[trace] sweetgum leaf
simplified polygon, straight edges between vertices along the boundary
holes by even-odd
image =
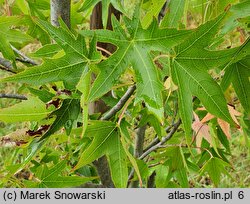
[[[33,67],[26,70],[15,75],[16,76],[11,76],[1,80],[1,82],[19,82],[37,85],[39,85],[52,82],[63,81],[66,87],[70,89],[74,89],[81,76],[82,73],[86,65],[92,62],[88,57],[89,54],[86,48],[86,44],[84,38],[80,35],[76,37],[63,25],[59,28],[54,27],[45,21],[37,20],[38,25],[42,27],[57,43],[64,51],[66,53],[63,57],[56,59],[47,59],[42,65]],[[97,54],[93,55],[93,53],[90,54],[94,57],[93,61],[98,61],[100,56]]]
[[[111,43],[117,46],[117,51],[105,61],[101,62],[98,66],[100,69],[100,73],[97,77],[90,92],[89,100],[92,101],[100,97],[110,90],[119,78],[116,76],[120,76],[130,64],[134,68],[136,77],[137,86],[137,90],[135,102],[145,101],[146,105],[151,112],[156,115],[159,120],[163,121],[163,108],[162,95],[161,91],[163,86],[159,78],[158,73],[150,54],[151,51],[168,51],[171,47],[176,45],[187,38],[192,31],[188,31],[172,29],[160,29],[155,19],[147,29],[142,28],[139,18],[139,10],[138,8],[132,20],[125,17],[124,18],[126,29],[123,28],[114,16],[112,19],[112,23],[114,31],[103,30],[89,31],[80,31],[81,34],[85,36],[92,36],[96,35],[98,41]]]
[[[184,125],[186,135],[190,135],[192,119],[192,94],[198,97],[209,112],[229,123],[235,125],[228,111],[227,104],[220,86],[214,81],[207,71],[213,68],[222,66],[236,56],[242,48],[241,47],[224,50],[209,50],[209,46],[211,41],[218,31],[222,23],[227,12],[225,12],[213,20],[202,25],[192,34],[188,40],[175,47],[175,55],[172,59],[172,66],[171,71],[174,82],[178,85],[178,97],[180,106],[180,115]]]
[[[107,155],[107,158],[109,163],[111,174],[112,179],[114,183],[115,187],[120,188],[126,188],[127,184],[128,174],[127,160],[127,156],[124,150],[119,136],[113,139],[115,139],[115,151],[114,151],[110,154]]]
[[[88,177],[72,176],[60,176],[61,172],[66,168],[66,163],[67,161],[63,160],[65,161],[62,161],[57,164],[50,169],[47,168],[47,166],[41,166],[40,169],[38,169],[37,175],[39,179],[39,187],[51,188],[64,187],[76,187],[94,179],[96,178],[92,177]]]
[[[24,33],[19,30],[15,29],[11,29],[11,25],[13,28],[13,25],[20,25],[25,22],[26,18],[21,16],[1,16],[0,19],[0,50],[5,58],[11,60],[11,61],[15,61],[15,55],[12,49],[10,44],[11,42],[20,43],[28,42],[32,40],[32,37]]]
[[[51,135],[57,131],[62,127],[64,126],[65,129],[68,136],[70,134],[73,124],[73,122],[77,119],[80,112],[80,101],[76,99],[65,99],[62,104],[60,108],[52,113],[51,112],[51,116],[55,115],[56,117],[55,121],[52,124],[49,130],[45,133],[41,139],[42,140],[43,140]]]
[[[246,112],[250,113],[250,93],[249,91],[250,83],[249,79],[250,75],[250,62],[249,58],[250,56],[248,55],[243,59],[237,62],[230,65],[226,71],[224,77],[222,81],[222,85],[223,87],[224,83],[228,83],[227,86],[232,82],[235,91],[242,105]],[[224,82],[227,80],[229,82]]]
[[[93,137],[93,139],[90,145],[83,151],[77,164],[73,169],[77,169],[92,162],[97,159],[106,154],[111,154],[118,151],[117,148],[117,137],[119,137],[117,131],[116,126],[114,123],[106,121],[92,121],[90,125],[87,128],[85,133],[85,137]]]
[[[213,182],[214,182],[215,186],[219,186],[217,185],[219,184],[221,175],[224,174],[230,176],[225,167],[229,167],[230,165],[224,161],[218,158],[214,157],[210,159],[209,160],[204,166],[203,166],[201,170],[201,174],[204,174],[206,172],[208,173]]]
[[[46,108],[46,104],[42,102],[42,101],[35,97],[29,97],[28,100],[22,102],[6,108],[0,109],[0,121],[11,123],[17,122],[30,121],[39,121],[48,116],[53,110],[53,108],[47,109]]]

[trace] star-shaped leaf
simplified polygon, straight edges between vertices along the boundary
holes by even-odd
[[[5,58],[11,60],[11,61],[15,61],[15,55],[11,47],[10,43],[13,42],[18,43],[22,43],[27,42],[32,40],[32,37],[24,33],[23,33],[19,30],[15,29],[11,29],[11,25],[13,28],[13,25],[20,25],[25,22],[25,17],[17,16],[1,16],[0,19],[0,50]]]
[[[105,121],[90,121],[90,123],[86,130],[85,137],[89,137],[93,138],[90,144],[83,152],[77,164],[73,169],[77,169],[92,162],[97,159],[104,155],[107,156],[111,172],[112,179],[116,187],[121,188],[125,188],[127,184],[128,172],[127,163],[126,161],[127,157],[121,142],[117,127],[113,122]]]
[[[97,52],[94,54],[87,51],[86,44],[84,38],[80,35],[76,37],[70,32],[62,22],[61,23],[62,26],[59,28],[54,27],[48,23],[42,20],[38,20],[38,25],[48,32],[49,34],[65,52],[65,55],[60,58],[54,59],[47,59],[42,65],[30,68],[14,76],[9,77],[1,80],[3,82],[19,82],[32,84],[37,85],[43,84],[51,82],[63,81],[68,89],[73,89],[79,80],[84,69],[86,65],[94,61],[99,60],[99,56]]]
[[[77,99],[65,99],[62,104],[60,108],[52,113],[51,112],[51,116],[55,115],[56,117],[55,121],[52,124],[49,130],[45,133],[41,139],[42,140],[43,140],[51,135],[57,131],[58,131],[63,125],[65,129],[68,136],[70,134],[73,124],[73,122],[77,119],[80,112],[80,101]]]
[[[227,104],[220,86],[214,81],[207,71],[213,68],[222,66],[233,58],[241,51],[242,47],[224,50],[209,50],[209,46],[211,41],[218,31],[222,23],[227,12],[225,12],[213,20],[206,23],[207,24],[202,25],[192,34],[188,40],[175,47],[175,55],[172,59],[172,64],[171,73],[174,81],[179,87],[178,91],[180,115],[183,122],[186,134],[190,136],[192,120],[192,95],[197,96],[209,112],[233,125],[234,123],[228,111]]]
[[[97,65],[100,69],[100,73],[97,77],[90,92],[89,99],[93,101],[108,92],[117,81],[119,77],[126,69],[131,64],[135,72],[137,86],[137,90],[135,102],[144,101],[149,110],[157,116],[162,122],[163,118],[163,104],[161,91],[163,86],[158,75],[158,71],[155,66],[151,57],[150,51],[166,51],[166,47],[169,49],[185,39],[191,31],[185,31],[173,29],[159,29],[156,19],[146,30],[142,28],[139,18],[139,11],[136,12],[132,20],[131,20],[126,17],[123,18],[126,29],[123,29],[119,22],[113,16],[112,21],[114,31],[105,30],[87,31],[81,31],[80,33],[85,36],[91,36],[96,35],[98,41],[111,43],[117,46],[117,51],[106,60]]]
[[[66,168],[66,160],[60,162],[51,168],[49,170],[47,166],[40,166],[35,176],[37,176],[39,181],[37,187],[53,188],[60,187],[75,187],[83,184],[96,178],[94,177],[90,177],[70,176],[62,176],[60,175],[62,171]]]

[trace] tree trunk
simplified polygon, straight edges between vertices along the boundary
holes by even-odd
[[[110,188],[114,187],[111,176],[110,171],[108,164],[108,162],[105,156],[102,157],[93,163],[96,167],[101,181],[103,185]],[[100,1],[95,7],[92,13],[90,20],[90,29],[94,30],[95,29],[103,29],[104,27],[102,23],[102,5]],[[96,113],[100,112],[102,113],[107,112],[108,108],[102,100],[99,100],[94,103],[90,105],[90,109],[89,112],[92,113]],[[111,18],[111,14],[114,14],[119,20],[120,13],[111,6],[109,8],[109,16],[108,20],[107,29],[112,30]],[[97,46],[109,51],[110,53],[114,52],[116,48],[113,45],[105,43],[98,43]],[[107,53],[103,53],[104,55]],[[94,80],[95,76],[93,76]]]
[[[62,19],[68,27],[69,29],[70,27],[70,16],[71,0],[51,0],[50,7],[51,5],[51,24],[54,26],[58,27],[59,25],[59,18],[63,18]]]

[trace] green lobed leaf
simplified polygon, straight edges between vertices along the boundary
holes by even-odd
[[[28,99],[10,107],[0,109],[0,121],[11,123],[17,122],[30,121],[39,121],[48,116],[53,110],[53,108],[46,109],[46,104],[42,102],[42,101],[35,97],[29,97]]]
[[[112,19],[112,23],[114,31],[101,30],[91,31],[80,31],[81,34],[85,36],[91,36],[96,35],[98,41],[111,43],[117,46],[117,51],[105,61],[101,62],[98,66],[100,69],[100,73],[97,77],[90,92],[89,100],[92,101],[100,97],[110,90],[117,82],[118,78],[126,69],[130,65],[132,65],[135,71],[137,87],[137,90],[135,102],[145,101],[147,108],[161,121],[163,121],[163,108],[162,95],[161,91],[163,86],[158,75],[158,71],[155,66],[151,57],[150,52],[154,50],[162,51],[166,51],[166,47],[169,49],[185,39],[191,31],[182,31],[174,29],[160,29],[156,21],[153,21],[149,28],[143,29],[140,23],[139,16],[139,12],[138,10],[133,19],[131,20],[125,17],[124,20],[128,33],[123,29],[114,16]]]
[[[20,16],[1,16],[0,19],[0,50],[5,58],[11,60],[11,61],[15,61],[15,55],[11,47],[10,43],[13,42],[18,43],[22,43],[27,42],[32,40],[32,37],[24,33],[19,30],[12,29],[10,28],[14,25],[20,25],[25,22],[25,19],[27,18]]]
[[[85,67],[91,60],[87,58],[89,54],[86,49],[86,45],[83,37],[79,35],[77,38],[68,30],[64,27],[57,28],[42,20],[37,20],[37,23],[46,31],[50,34],[50,35],[66,53],[63,57],[56,59],[47,59],[42,65],[30,68],[24,71],[13,76],[11,76],[1,80],[1,82],[19,82],[38,85],[53,82],[61,81],[65,82],[65,86],[71,90],[77,84]],[[93,55],[93,53],[90,55],[94,56],[94,61],[98,61],[99,54]]]
[[[62,127],[64,127],[66,131],[67,135],[69,135],[73,126],[74,121],[77,119],[80,112],[80,101],[77,99],[65,99],[59,109],[51,113],[50,116],[56,116],[56,118],[55,120],[52,124],[47,132],[42,136],[41,141],[48,137],[57,131]]]
[[[91,121],[90,125],[87,128],[84,137],[93,137],[93,139],[90,145],[83,151],[77,164],[74,168],[75,170],[94,161],[95,160],[106,154],[112,154],[113,152],[117,152],[116,139],[118,136],[119,138],[117,131],[116,126],[113,122],[103,121]]]
[[[114,146],[115,151],[110,154],[107,155],[107,157],[109,164],[111,173],[112,181],[113,181],[116,188],[126,188],[127,184],[128,175],[127,158],[126,154],[120,140],[120,137],[116,137],[115,140],[115,148]]]
[[[161,23],[161,27],[171,27],[175,28],[178,27],[179,24],[183,15],[184,10],[185,6],[185,0],[174,0],[176,1],[171,1],[169,2],[167,11]]]
[[[220,182],[220,178],[222,174],[229,175],[226,169],[224,168],[230,166],[229,164],[218,158],[214,157],[213,158],[209,159],[203,167],[202,167],[200,175],[201,174],[205,174],[203,173],[207,172],[214,183],[217,187]]]
[[[236,93],[239,98],[240,101],[245,110],[249,113],[250,111],[250,90],[249,92],[250,83],[249,79],[250,75],[250,62],[249,55],[248,57],[232,65],[233,66],[232,83]]]
[[[175,48],[176,54],[173,58],[171,71],[174,82],[179,86],[178,93],[178,98],[180,106],[180,115],[184,125],[186,135],[190,135],[192,119],[192,95],[197,96],[208,111],[214,115],[234,125],[235,125],[228,111],[227,104],[220,86],[215,82],[207,72],[207,70],[224,65],[242,49],[241,47],[230,49],[217,51],[215,50],[209,50],[210,43],[220,27],[227,13],[225,12],[213,20],[201,26],[191,35],[189,39],[179,45]]]
[[[65,160],[63,161],[62,161],[57,164],[50,169],[49,170],[46,166],[42,166],[40,172],[37,176],[38,176],[40,181],[39,183],[39,187],[52,188],[56,188],[61,187],[59,188],[66,187],[76,187],[94,179],[96,178],[90,177],[71,176],[60,176],[61,172],[65,169],[67,160],[66,162]]]

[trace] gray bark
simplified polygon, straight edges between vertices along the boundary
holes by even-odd
[[[69,29],[70,27],[70,16],[71,0],[51,0],[51,24],[54,26],[58,27],[59,25],[59,18],[63,18],[62,19],[68,27]]]

